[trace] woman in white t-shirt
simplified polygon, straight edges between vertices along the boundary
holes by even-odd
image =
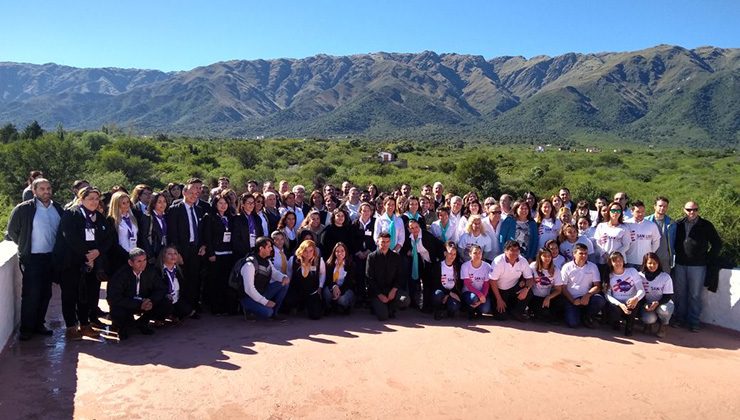
[[[530,265],[534,275],[534,284],[532,288],[532,296],[529,303],[529,307],[533,314],[535,319],[540,319],[549,321],[553,320],[556,314],[562,313],[562,298],[561,296],[563,283],[560,269],[556,268],[553,262],[551,251],[543,248],[538,251],[536,258]]]
[[[464,233],[461,234],[458,244],[459,254],[466,256],[463,260],[465,261],[469,260],[470,250],[470,246],[474,244],[479,245],[483,251],[484,255],[490,252],[491,248],[491,241],[483,226],[481,215],[470,215],[465,228]]]
[[[665,337],[667,327],[674,310],[674,305],[672,298],[674,292],[672,279],[668,273],[663,272],[659,256],[653,252],[649,252],[644,255],[641,271],[644,289],[646,294],[645,300],[641,306],[641,318],[646,327],[652,329],[659,319],[660,323],[656,333],[657,337],[661,338]]]
[[[599,223],[594,234],[596,245],[596,250],[600,256],[598,264],[601,272],[604,273],[608,257],[612,252],[618,252],[622,255],[625,255],[631,244],[631,240],[629,231],[623,221],[623,211],[622,206],[618,203],[614,202],[608,205],[609,218],[606,222]]]
[[[439,270],[431,286],[434,290],[433,295],[434,317],[436,321],[446,316],[452,318],[456,315],[462,304],[461,299],[462,291],[461,293],[460,261],[458,258],[457,247],[454,242],[449,241],[444,244],[445,249],[444,254],[444,259],[438,264]]]
[[[557,219],[551,202],[543,198],[539,203],[535,220],[538,225],[539,248],[544,248],[547,241],[557,238],[559,230],[560,230],[562,225],[561,221]]]
[[[561,270],[566,261],[566,260],[563,256],[559,254],[559,246],[557,241],[553,239],[548,241],[543,249],[548,249],[551,253],[552,258],[554,266],[557,270]]]
[[[566,262],[573,260],[573,249],[576,243],[583,243],[588,249],[589,258],[594,252],[593,244],[591,240],[583,236],[579,236],[575,226],[571,225],[564,225],[561,229],[559,237],[560,244],[559,249],[560,254],[565,258]]]
[[[468,309],[470,318],[480,318],[483,313],[490,313],[491,309],[491,301],[489,298],[489,276],[493,267],[483,260],[483,252],[480,246],[474,244],[470,246],[470,254],[471,260],[464,263],[461,268],[460,276],[463,283],[463,294],[462,299]]]
[[[606,288],[607,310],[609,320],[615,330],[619,328],[619,324],[622,319],[625,321],[625,328],[624,332],[625,336],[631,336],[635,318],[640,306],[640,302],[646,294],[642,282],[643,278],[636,269],[629,267],[625,268],[624,257],[620,252],[616,251],[609,254],[608,258],[609,276],[608,287]]]

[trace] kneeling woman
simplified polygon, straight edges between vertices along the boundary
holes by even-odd
[[[286,301],[286,305],[289,310],[302,308],[306,309],[307,314],[310,319],[320,319],[323,313],[322,294],[325,278],[325,264],[318,254],[318,250],[313,240],[307,239],[302,242],[298,247],[292,260],[289,264],[290,287]]]
[[[635,268],[625,268],[623,255],[620,252],[616,251],[608,255],[609,281],[606,296],[608,303],[608,309],[609,319],[615,329],[619,328],[620,319],[625,319],[625,335],[631,337],[636,311],[639,307],[640,302],[645,295],[644,288],[642,284],[642,278]]]
[[[563,312],[561,292],[563,285],[560,269],[555,266],[550,249],[543,248],[538,251],[536,261],[532,262],[530,266],[534,274],[534,283],[532,289],[533,296],[530,298],[529,306],[534,315],[535,319],[540,319],[552,321],[555,315]]]
[[[181,257],[175,246],[169,245],[161,251],[159,259],[159,266],[167,292],[166,297],[167,301],[171,304],[167,316],[171,320],[175,322],[186,317],[189,317],[195,314],[195,310],[191,306],[186,300],[180,298],[180,280],[183,279],[183,274],[179,266],[181,263]]]
[[[646,327],[654,325],[660,319],[660,324],[656,334],[660,338],[665,337],[666,329],[674,310],[674,304],[672,300],[673,292],[673,283],[669,274],[663,271],[659,257],[656,253],[650,252],[643,257],[642,269],[643,283],[646,294],[646,298],[644,303],[641,307],[641,318]]]
[[[439,269],[435,278],[436,282],[432,285],[433,291],[434,318],[438,320],[446,315],[452,318],[456,315],[461,306],[460,268],[460,262],[457,257],[457,245],[452,241],[447,241],[445,245],[444,259],[438,265]]]
[[[354,291],[355,277],[357,274],[351,258],[348,258],[349,251],[343,242],[338,242],[334,247],[326,265],[326,271],[332,275],[332,281],[327,283],[323,290],[324,300],[330,309],[346,314],[350,312],[355,300]]]
[[[470,252],[471,260],[463,264],[461,268],[460,275],[464,285],[462,299],[469,311],[470,318],[479,318],[482,314],[491,312],[491,302],[488,298],[489,286],[490,288],[489,279],[492,269],[490,265],[482,259],[483,255],[481,247],[473,243],[470,247]]]

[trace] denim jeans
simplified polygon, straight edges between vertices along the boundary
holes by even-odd
[[[698,327],[700,323],[700,317],[702,309],[702,298],[701,294],[703,290],[706,271],[706,266],[686,266],[677,264],[674,269],[673,284],[674,285],[675,317],[678,321],[688,323],[690,327]]]
[[[646,324],[652,324],[656,322],[660,319],[661,324],[667,325],[674,311],[674,304],[672,300],[669,300],[668,302],[662,305],[657,306],[654,311],[646,311],[644,308],[647,304],[642,305],[641,316],[642,322]]]
[[[353,306],[355,299],[355,295],[352,290],[348,290],[340,296],[337,300],[333,300],[332,288],[326,287],[323,290],[324,303],[325,301],[329,306],[336,305],[342,308],[350,308]]]
[[[281,282],[270,282],[263,296],[267,299],[275,302],[275,306],[270,308],[255,301],[248,296],[244,296],[241,301],[243,307],[245,311],[254,313],[258,319],[268,319],[279,311],[288,289],[288,286],[283,286]]]
[[[581,318],[584,314],[591,317],[599,313],[605,307],[606,299],[600,294],[591,295],[588,306],[576,306],[566,299],[565,304],[565,317],[566,325],[572,328],[579,326]]]
[[[472,305],[480,300],[476,294],[468,291],[469,292],[463,292],[462,298],[463,302],[469,310],[476,311],[480,313],[491,313],[491,299],[486,298],[486,302],[480,305],[475,308],[472,308]]]
[[[446,292],[440,289],[435,290],[432,298],[432,302],[435,310],[446,310],[449,315],[454,316],[459,310],[461,306],[461,302],[449,296],[445,304],[442,302],[444,297],[448,294]]]

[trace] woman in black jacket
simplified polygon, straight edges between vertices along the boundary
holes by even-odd
[[[335,209],[331,216],[330,223],[323,231],[321,237],[321,253],[325,256],[330,254],[337,243],[342,242],[349,251],[348,256],[352,255],[351,250],[349,249],[352,239],[352,234],[349,217],[345,211],[340,209]]]
[[[327,261],[326,268],[326,279],[323,293],[324,301],[329,309],[344,314],[349,314],[354,303],[355,297],[354,291],[355,285],[355,278],[359,274],[352,262],[351,255],[346,245],[342,241],[335,244]]]
[[[325,264],[318,254],[318,249],[313,240],[307,239],[300,243],[289,265],[290,286],[285,302],[288,310],[305,308],[309,318],[315,320],[320,319],[323,313],[322,292],[325,280]]]
[[[144,238],[143,247],[152,263],[156,262],[162,249],[167,243],[167,228],[166,215],[167,203],[166,196],[162,193],[153,193],[147,209],[147,213],[144,214],[141,220],[140,230]]]
[[[256,238],[266,235],[263,231],[261,221],[255,210],[255,197],[247,193],[243,193],[239,198],[239,206],[240,204],[239,214],[233,220],[233,225],[232,245],[234,258],[237,260],[250,254],[254,249]]]
[[[101,281],[105,276],[105,257],[111,246],[115,237],[104,216],[98,210],[101,195],[99,190],[93,187],[86,187],[78,192],[78,204],[71,208],[62,216],[53,253],[54,264],[61,270],[62,310],[66,326],[66,338],[70,340],[80,340],[84,336],[98,338],[100,334],[91,327],[91,317],[95,320]]]
[[[232,243],[232,218],[228,201],[224,195],[219,195],[213,201],[212,210],[207,213],[203,223],[203,234],[206,247],[206,255],[208,262],[208,284],[207,295],[213,315],[226,315],[238,312],[236,298],[230,292],[228,284],[228,278],[234,263]]]

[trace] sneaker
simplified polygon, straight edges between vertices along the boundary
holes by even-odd
[[[693,325],[689,327],[689,331],[693,333],[697,333],[700,332],[700,327],[697,325]]]
[[[659,327],[657,332],[656,335],[659,338],[663,338],[666,336],[667,326],[668,325],[662,324]]]
[[[96,339],[100,337],[100,333],[98,331],[94,330],[92,326],[89,324],[80,327],[80,334],[83,336]]]
[[[91,318],[90,320],[90,324],[93,328],[98,329],[105,329],[106,327],[106,325],[101,321],[97,318]]]
[[[68,340],[73,341],[77,341],[82,340],[83,336],[80,330],[77,326],[73,326],[75,327],[68,327],[65,332],[65,338]]]

